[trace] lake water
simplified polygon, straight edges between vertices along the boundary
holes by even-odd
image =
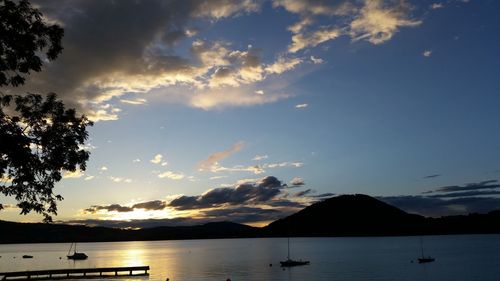
[[[311,264],[282,270],[279,266],[279,261],[287,257],[287,238],[237,239],[170,241],[87,243],[78,243],[78,250],[86,253],[90,257],[84,261],[70,261],[65,258],[70,244],[18,244],[0,245],[0,272],[43,269],[147,265],[151,267],[150,276],[122,278],[118,280],[164,280],[168,277],[172,281],[218,280],[223,281],[230,277],[232,281],[247,280],[305,280],[318,281],[323,280],[354,281],[358,280],[411,281],[432,280],[475,281],[500,280],[500,235],[457,235],[453,236],[427,236],[423,238],[425,253],[437,258],[435,262],[427,264],[417,264],[416,259],[420,254],[420,237],[340,238],[291,238],[291,258],[311,260]],[[21,259],[24,254],[34,255],[34,259]]]

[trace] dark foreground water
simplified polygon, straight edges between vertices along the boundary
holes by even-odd
[[[373,280],[395,281],[412,280],[495,281],[500,280],[500,235],[459,235],[455,236],[427,236],[423,238],[425,252],[436,258],[435,263],[425,264],[417,264],[416,259],[420,254],[420,237],[343,238],[291,238],[291,254],[293,258],[310,260],[312,264],[283,270],[278,263],[286,257],[287,243],[286,238],[254,239],[238,239],[171,241],[95,243],[78,243],[78,249],[88,254],[89,259],[84,261],[69,261],[65,258],[70,244],[22,244],[0,245],[0,272],[26,270],[67,268],[148,265],[152,268],[149,277],[122,278],[118,280],[164,280],[168,277],[171,281],[184,280],[216,280],[223,281],[230,277],[232,281],[247,280],[336,280],[340,281]],[[34,259],[21,259],[22,254],[34,255]]]

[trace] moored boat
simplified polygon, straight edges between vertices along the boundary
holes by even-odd
[[[307,265],[311,263],[308,261],[296,260],[292,260],[290,257],[290,240],[288,237],[288,250],[287,259],[284,261],[280,261],[281,267],[292,267],[294,266]]]
[[[76,260],[84,260],[88,258],[88,256],[84,253],[80,253],[76,251],[76,243],[72,243],[68,252],[67,258],[69,259]],[[72,255],[70,255],[72,249],[74,244],[74,250]]]

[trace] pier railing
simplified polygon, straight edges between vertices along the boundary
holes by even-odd
[[[28,271],[6,272],[0,273],[0,280],[30,280],[54,278],[61,279],[69,278],[88,277],[111,276],[120,276],[127,275],[131,276],[148,275],[149,266],[136,266],[132,267],[115,267],[93,268],[65,269],[42,270]]]

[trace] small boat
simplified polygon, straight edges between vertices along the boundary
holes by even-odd
[[[84,253],[78,253],[76,250],[76,243],[72,243],[68,252],[67,258],[69,259],[76,260],[84,260],[88,258],[88,256]],[[73,249],[73,253],[74,254],[70,255],[72,249]],[[74,244],[74,248],[73,246]]]
[[[22,258],[25,259],[33,258],[33,256],[31,255],[23,255]]]
[[[280,261],[280,263],[282,267],[290,267],[294,266],[307,265],[311,263],[309,261],[305,261],[299,260],[298,261],[290,259],[288,259],[284,261]]]
[[[430,256],[424,256],[423,246],[423,242],[422,237],[420,237],[421,253],[421,257],[417,259],[419,263],[427,263],[434,262],[435,260],[435,258],[433,258]]]
[[[290,240],[288,237],[288,252],[287,259],[284,261],[280,261],[281,267],[292,267],[294,266],[307,265],[311,263],[308,261],[296,260],[292,260],[290,257]]]
[[[427,263],[435,261],[435,259],[429,256],[430,257],[426,257],[418,258],[418,262],[421,263]]]

